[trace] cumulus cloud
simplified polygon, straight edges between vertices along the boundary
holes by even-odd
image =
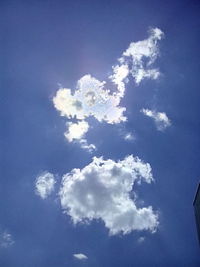
[[[154,28],[149,31],[149,37],[143,41],[131,42],[127,49],[123,52],[116,65],[112,66],[113,73],[108,77],[116,87],[114,92],[108,89],[105,81],[100,81],[88,74],[82,77],[77,83],[75,92],[68,88],[60,88],[53,99],[54,107],[60,112],[61,116],[64,116],[68,119],[74,119],[82,122],[70,123],[69,128],[65,135],[65,136],[70,143],[76,139],[81,139],[89,129],[89,125],[85,120],[91,116],[100,122],[106,122],[110,124],[117,124],[128,120],[124,114],[127,108],[120,106],[121,99],[124,97],[126,85],[129,81],[129,76],[132,76],[137,85],[145,78],[156,79],[159,77],[160,73],[158,69],[152,67],[159,54],[158,41],[160,41],[164,34],[159,28]],[[83,149],[86,146],[82,146]]]
[[[68,125],[68,131],[64,134],[68,141],[71,142],[74,140],[81,139],[82,139],[82,138],[87,132],[89,128],[89,124],[85,121],[80,121],[76,123],[69,122]]]
[[[149,31],[149,37],[142,41],[134,42],[130,43],[129,47],[123,52],[121,57],[118,60],[120,64],[113,66],[113,75],[110,76],[111,80],[118,86],[119,91],[124,93],[125,88],[125,84],[127,80],[128,75],[131,74],[137,85],[145,78],[157,79],[159,77],[160,73],[158,69],[151,67],[157,58],[159,54],[158,41],[160,41],[164,35],[162,31],[158,28],[154,28]]]
[[[5,231],[1,233],[0,234],[0,247],[5,248],[7,248],[13,245],[14,243],[13,237],[12,236],[9,232]]]
[[[144,109],[142,109],[141,112],[145,115],[153,119],[155,123],[157,128],[159,131],[163,131],[168,127],[172,124],[171,123],[169,119],[166,114],[167,113],[162,112],[158,112],[154,110]]]
[[[77,259],[81,260],[85,260],[89,258],[85,255],[86,254],[80,253],[76,254],[73,254],[73,256]]]
[[[105,88],[105,82],[101,82],[95,78],[90,75],[84,75],[77,83],[77,89],[73,95],[72,91],[70,89],[62,88],[58,90],[56,95],[53,99],[54,105],[57,110],[61,112],[61,116],[65,116],[70,119],[71,118],[75,118],[79,120],[83,120],[91,116],[95,117],[99,122],[105,121],[110,124],[117,123],[127,120],[123,115],[125,108],[119,106],[120,102],[120,97],[116,94],[111,94],[110,91]]]
[[[43,199],[47,198],[52,192],[54,190],[54,186],[56,182],[55,183],[54,175],[48,172],[44,172],[36,178],[35,186],[35,190],[36,194],[40,196]]]
[[[82,169],[73,169],[71,172],[64,175],[62,181],[62,185],[59,193],[62,207],[66,213],[70,216],[75,224],[80,222],[85,223],[89,222],[95,219],[101,219],[109,230],[109,234],[113,235],[121,233],[127,234],[134,230],[146,230],[155,231],[158,225],[158,216],[151,206],[141,208],[137,208],[136,204],[130,195],[131,192],[135,183],[139,183],[142,181],[149,183],[153,182],[153,178],[150,165],[141,161],[139,158],[130,155],[123,160],[116,162],[110,159],[106,160],[94,157],[92,162]]]

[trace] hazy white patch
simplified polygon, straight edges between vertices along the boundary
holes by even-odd
[[[68,125],[68,131],[64,134],[68,141],[71,142],[75,140],[83,138],[83,137],[87,132],[89,128],[89,124],[85,121],[79,121],[76,123],[69,122],[67,125]]]
[[[88,117],[91,116],[95,117],[99,122],[105,121],[112,124],[127,120],[123,115],[125,108],[119,106],[120,102],[120,97],[116,94],[110,94],[109,90],[105,89],[105,82],[101,82],[94,78],[90,75],[85,75],[78,81],[77,85],[77,89],[73,95],[70,89],[62,88],[58,90],[56,95],[53,99],[54,105],[56,109],[60,111],[61,116],[65,116],[68,118],[75,118],[79,120],[83,120]]]
[[[124,140],[128,141],[132,141],[136,139],[135,138],[134,135],[130,132],[126,133],[124,136]]]
[[[164,35],[162,31],[158,28],[154,28],[149,31],[149,37],[142,41],[134,42],[130,43],[129,47],[123,52],[122,56],[118,60],[120,64],[113,66],[113,70],[114,74],[110,76],[111,80],[118,85],[119,91],[125,91],[125,85],[123,81],[131,73],[137,85],[145,78],[157,79],[159,77],[160,73],[158,69],[152,68],[152,64],[154,63],[157,58],[159,54],[158,41],[160,41]]]
[[[139,158],[130,155],[123,160],[116,162],[110,159],[106,160],[94,157],[92,162],[82,169],[73,169],[71,172],[64,175],[62,181],[62,185],[59,193],[62,207],[66,213],[70,216],[75,224],[79,222],[86,223],[96,219],[101,219],[109,230],[110,234],[113,235],[120,233],[127,234],[134,230],[149,230],[153,232],[155,231],[158,225],[158,216],[156,212],[154,212],[151,206],[141,208],[137,208],[133,198],[131,200],[130,193],[133,188],[135,182],[140,183],[142,180],[150,184],[153,180],[150,165],[141,161]]]
[[[138,238],[138,243],[143,243],[145,241],[145,237],[142,237]]]
[[[169,119],[166,114],[167,113],[162,112],[158,112],[154,110],[144,109],[142,109],[141,112],[145,115],[153,119],[155,123],[157,128],[159,131],[163,131],[168,127],[172,124],[171,123]]]
[[[40,196],[43,199],[47,198],[52,192],[54,190],[54,186],[56,182],[55,183],[54,175],[48,172],[44,172],[36,178],[35,186],[36,190],[36,194]]]
[[[76,254],[73,254],[73,256],[77,259],[81,260],[85,260],[89,258],[84,254],[80,253]]]
[[[7,248],[13,245],[14,243],[13,237],[12,236],[9,232],[5,231],[1,233],[0,234],[0,247],[5,248]]]

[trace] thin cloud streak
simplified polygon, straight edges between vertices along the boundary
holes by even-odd
[[[162,131],[164,131],[167,127],[171,126],[171,122],[167,116],[166,113],[162,112],[158,112],[154,110],[146,109],[142,109],[141,111],[144,115],[153,119],[157,128],[157,130]]]

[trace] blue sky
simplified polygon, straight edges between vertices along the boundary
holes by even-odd
[[[199,100],[200,94],[198,89],[199,71],[199,33],[200,22],[199,13],[200,5],[198,0],[166,1],[79,1],[8,1],[0,1],[1,39],[1,166],[0,189],[0,267],[21,267],[90,266],[95,267],[130,266],[187,266],[196,267],[200,265],[199,250],[192,203],[199,178],[200,138]],[[127,70],[124,78],[120,80],[119,66]],[[58,98],[58,92],[64,92],[64,99]],[[94,85],[94,80],[96,83],[106,81],[105,85]],[[119,115],[116,109],[127,108]],[[65,88],[70,90],[67,98]],[[105,94],[105,89],[109,89],[110,93]],[[95,161],[92,157],[103,158]],[[71,172],[75,168],[80,170]],[[84,97],[79,96],[83,92]]]

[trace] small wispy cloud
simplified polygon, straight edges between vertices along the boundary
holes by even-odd
[[[79,254],[73,254],[74,258],[78,259],[79,260],[87,260],[88,258],[85,254],[81,253],[77,253]]]
[[[146,109],[142,109],[141,112],[148,117],[152,118],[154,121],[158,130],[160,131],[164,131],[165,129],[171,125],[171,122],[167,116],[166,113],[162,112],[158,112],[154,110]]]
[[[46,171],[47,172],[44,172],[37,177],[35,183],[35,190],[36,194],[40,196],[43,199],[45,199],[53,192],[55,183],[56,183],[54,176],[54,175]]]
[[[85,139],[80,139],[79,143],[80,143],[81,148],[87,150],[89,153],[93,153],[96,149],[97,150],[96,146],[93,144],[88,144],[87,140]]]
[[[138,239],[138,243],[140,243],[140,244],[144,242],[145,241],[145,237],[141,236],[143,237],[139,237]]]
[[[4,231],[0,233],[0,247],[5,248],[7,248],[11,246],[15,243],[11,234],[7,231]]]
[[[124,135],[124,140],[127,141],[134,141],[135,139],[135,135],[134,137],[133,133],[129,132]]]

